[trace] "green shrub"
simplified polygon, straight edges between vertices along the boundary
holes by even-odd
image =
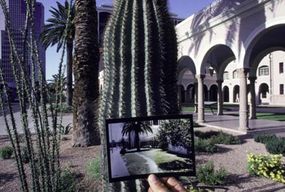
[[[231,135],[221,132],[220,131],[218,135],[213,135],[215,136],[211,137],[213,143],[220,144],[232,145],[233,144],[240,144],[241,142],[241,141],[238,137]]]
[[[255,155],[251,153],[249,153],[247,159],[248,163],[247,168],[250,174],[252,175],[263,176],[267,178],[269,178],[277,182],[285,183],[285,170],[282,164],[282,155]]]
[[[195,151],[200,152],[205,152],[212,153],[217,152],[217,148],[218,149],[216,145],[213,143],[211,139],[195,139]]]
[[[62,171],[60,176],[60,180],[59,183],[60,181],[59,191],[62,192],[74,192],[76,187],[76,178],[74,174],[68,169],[66,169]]]
[[[278,139],[279,138],[275,135],[270,135],[262,134],[260,135],[255,135],[254,137],[254,141],[257,142],[264,143],[264,144],[268,142],[269,141]]]
[[[285,139],[281,138],[275,138],[277,139],[268,140],[265,144],[266,148],[269,153],[276,154],[285,154]]]
[[[86,169],[87,169],[87,174],[91,177],[96,179],[100,179],[101,175],[100,166],[100,157],[96,157],[96,158],[88,162]]]
[[[209,131],[205,132],[197,131],[195,132],[195,136],[200,138],[203,139],[208,139],[212,140],[212,143],[217,144],[224,144],[228,145],[235,144],[239,144],[241,143],[241,139],[240,141],[239,137],[224,133],[223,132]]]
[[[12,157],[14,149],[13,151],[13,148],[10,146],[6,146],[0,149],[0,158],[5,159],[10,159]]]
[[[198,137],[202,139],[208,139],[219,134],[219,132],[215,131],[208,131],[204,132],[200,131],[195,131],[194,133],[196,137]]]
[[[225,184],[227,175],[228,175],[225,169],[223,168],[218,169],[220,170],[215,170],[214,167],[214,165],[212,161],[211,161],[207,163],[206,164],[199,167],[198,168],[197,175],[198,181],[208,185],[220,185]]]
[[[268,152],[274,154],[285,154],[285,140],[284,138],[280,138],[275,135],[268,135],[264,134],[262,135],[258,135],[254,137],[254,139],[257,143],[258,142],[265,144],[265,146]]]

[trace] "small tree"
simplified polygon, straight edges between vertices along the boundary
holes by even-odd
[[[153,132],[151,127],[147,124],[142,122],[134,122],[130,123],[125,123],[123,127],[122,132],[123,136],[125,135],[129,135],[129,147],[131,142],[130,136],[132,132],[135,134],[135,139],[134,137],[135,142],[135,146],[137,149],[137,151],[140,151],[140,139],[139,135],[143,133]]]
[[[43,31],[41,35],[41,39],[45,47],[52,46],[57,44],[57,52],[66,45],[66,49],[67,53],[66,55],[67,65],[67,105],[70,106],[72,105],[73,90],[72,85],[73,85],[72,72],[73,44],[75,32],[74,20],[75,14],[75,7],[71,0],[70,4],[67,0],[66,0],[64,4],[57,2],[57,8],[51,7],[50,14],[51,12],[51,18],[48,19]],[[66,34],[65,32],[66,29]]]

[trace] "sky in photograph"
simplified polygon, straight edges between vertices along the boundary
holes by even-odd
[[[179,18],[186,18],[205,7],[210,4],[213,0],[169,0],[169,8],[170,12],[177,14]],[[47,79],[51,79],[52,75],[57,73],[58,69],[58,64],[60,60],[60,53],[56,53],[56,46],[50,48],[48,48],[46,52],[46,71]],[[43,3],[43,4],[45,8],[45,20],[50,17],[50,13],[49,11],[51,6],[56,8],[56,0],[36,0],[39,2]],[[99,6],[103,4],[112,4],[112,0],[96,0],[97,4],[97,6]],[[4,26],[3,21],[4,23],[4,19],[2,14],[2,10],[0,10],[0,30],[3,30]],[[57,1],[63,4],[66,1],[64,0],[59,0]]]

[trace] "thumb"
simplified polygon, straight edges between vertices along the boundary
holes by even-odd
[[[168,192],[169,190],[167,188],[155,175],[151,174],[148,178],[148,182],[152,191],[155,192]]]

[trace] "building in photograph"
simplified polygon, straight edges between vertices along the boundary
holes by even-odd
[[[23,43],[24,38],[23,33],[25,25],[26,5],[24,0],[8,0],[7,3],[10,15],[11,23],[11,28],[13,36],[14,41],[18,52],[22,56],[27,53],[32,51],[28,48],[24,50]],[[3,70],[4,74],[4,78],[7,83],[9,87],[15,88],[15,81],[13,76],[13,72],[10,61],[10,48],[8,36],[6,30],[1,30],[1,52],[2,62],[1,66]],[[35,15],[34,32],[36,40],[38,44],[39,58],[41,63],[41,67],[43,71],[43,74],[45,74],[45,64],[46,66],[45,50],[40,41],[40,33],[42,32],[44,24],[44,6],[40,3],[36,1],[35,8]],[[27,63],[26,70],[28,74],[28,77],[31,77],[32,59],[31,57],[27,57]],[[38,74],[35,74],[35,78],[38,79]]]

